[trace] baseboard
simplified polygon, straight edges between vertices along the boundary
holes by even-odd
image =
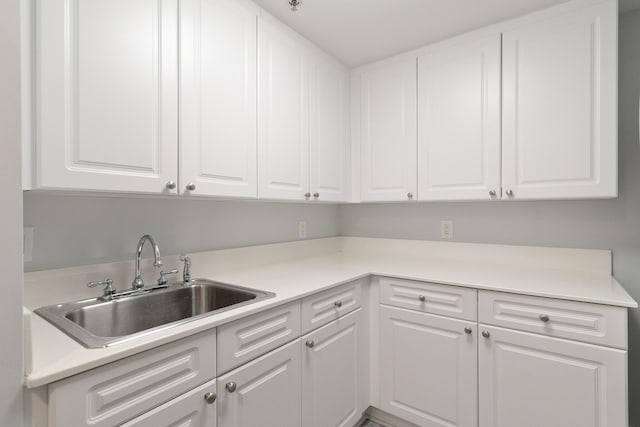
[[[419,426],[397,417],[372,406],[370,406],[365,412],[368,419],[377,423],[390,427],[419,427]]]

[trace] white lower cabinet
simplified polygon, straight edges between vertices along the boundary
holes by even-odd
[[[479,343],[480,427],[571,427],[621,427],[628,426],[626,385],[627,371],[627,355],[626,351],[488,326],[480,325],[482,336]]]
[[[350,427],[355,425],[365,408],[361,408],[362,395],[369,391],[362,389],[363,382],[359,374],[359,364],[364,362],[361,345],[360,345],[363,328],[361,317],[362,310],[358,309],[302,337],[300,343],[302,354],[302,425],[306,427]]]
[[[216,381],[213,380],[139,417],[129,422],[122,425],[122,427],[187,427],[216,427]]]
[[[251,427],[262,426],[301,427],[300,350],[299,341],[295,340],[228,373],[218,378],[217,390],[218,402],[218,427]]]
[[[475,322],[450,318],[381,305],[380,312],[379,360],[380,364],[380,409],[421,426],[477,426],[477,331]]]

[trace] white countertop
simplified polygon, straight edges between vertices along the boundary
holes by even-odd
[[[505,246],[356,238],[330,238],[311,241],[296,242],[193,254],[193,276],[274,292],[276,297],[227,311],[106,348],[87,349],[30,310],[41,306],[95,296],[95,290],[85,290],[84,282],[112,277],[117,288],[119,283],[128,283],[132,263],[115,263],[25,274],[25,339],[26,343],[25,384],[31,389],[217,326],[256,312],[285,303],[358,278],[375,275],[434,282],[481,289],[627,307],[638,307],[636,303],[611,274],[611,255],[609,251]],[[178,257],[164,257],[166,268],[178,267]],[[147,264],[144,271],[147,277],[156,277]]]

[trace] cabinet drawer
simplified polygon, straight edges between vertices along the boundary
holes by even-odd
[[[215,330],[203,333],[166,345],[54,383],[49,386],[49,415],[51,427],[85,426],[100,427],[119,425],[140,415],[214,378],[216,374],[216,341]]]
[[[236,367],[270,351],[300,336],[300,305],[297,301],[277,308],[229,323],[218,328],[218,373],[224,373]]]
[[[313,295],[302,300],[301,310],[302,326],[302,333],[304,334],[312,330],[329,323],[337,318],[358,308],[361,306],[361,281],[355,281],[348,284],[344,285]]]
[[[380,303],[398,307],[462,319],[475,321],[477,314],[477,291],[474,289],[431,283],[381,277],[380,282]]]
[[[611,306],[546,298],[486,291],[479,291],[479,322],[557,337],[627,349],[627,310],[622,307]]]

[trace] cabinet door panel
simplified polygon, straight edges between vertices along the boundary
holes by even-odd
[[[616,197],[617,191],[617,2],[603,2],[569,14],[559,15],[505,32],[503,38],[503,79],[504,101],[503,134],[503,187],[513,192],[513,199],[531,199]]]
[[[177,4],[169,0],[117,0],[106,2],[95,0],[78,1],[53,0],[37,2],[37,105],[37,185],[41,188],[60,188],[161,193],[170,191],[165,188],[166,181],[177,179]]]
[[[490,333],[489,337],[480,339],[479,347],[480,415],[480,427],[565,427],[569,426],[592,427],[620,427],[628,425],[626,408],[627,396],[626,380],[627,376],[627,355],[625,351],[481,325],[481,329]]]
[[[389,65],[363,73],[361,77],[361,201],[381,201],[408,200],[408,193],[416,194],[417,179],[416,174],[417,135],[416,126],[416,64],[414,59]]]
[[[380,389],[381,409],[421,426],[477,426],[477,332],[475,323],[389,307],[380,306]],[[470,334],[464,333],[467,327],[472,329]]]
[[[185,0],[180,3],[180,38],[181,42],[180,75],[180,182],[183,194],[188,183],[196,184],[195,195],[211,195],[257,197],[257,139],[256,116],[257,90],[257,6],[244,1],[232,0]]]
[[[348,151],[349,147],[348,134],[348,72],[337,65],[332,64],[322,58],[315,57],[311,66],[310,89],[310,181],[311,194],[319,194],[318,200],[325,201],[346,201],[348,196]]]
[[[298,339],[223,376],[218,378],[218,423],[220,427],[249,427],[262,426],[301,427],[300,349]],[[235,383],[235,390],[231,393],[226,386],[230,383]]]
[[[360,321],[361,309],[357,310],[301,338],[302,360],[302,425],[310,427],[352,427],[361,417],[359,409],[360,394],[364,392],[361,386],[362,380],[359,376],[358,363],[362,363],[363,355],[359,347],[361,330]]]
[[[216,393],[216,381],[214,380],[200,386],[189,392],[152,410],[137,418],[122,425],[124,427],[216,427],[216,402],[209,404],[204,397],[206,393]]]
[[[489,199],[499,197],[500,189],[501,136],[500,123],[500,66],[501,36],[495,35],[484,39],[432,52],[418,59],[418,177],[419,199],[424,200]],[[497,195],[492,198],[491,191]]]
[[[259,121],[258,150],[259,197],[304,200],[304,195],[309,189],[308,80],[308,60],[304,45],[296,39],[296,35],[268,19],[262,19],[260,27],[259,48]]]

